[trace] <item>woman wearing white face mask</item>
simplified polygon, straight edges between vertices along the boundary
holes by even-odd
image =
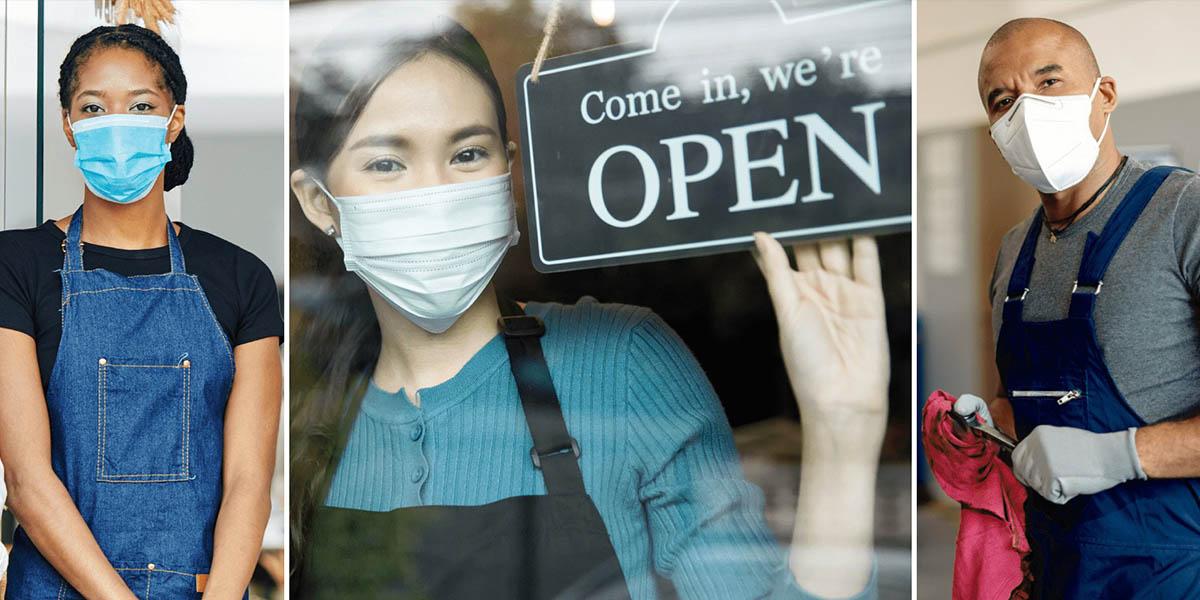
[[[61,64],[59,81],[63,131],[84,180],[81,206],[71,216],[33,228],[0,233],[0,415],[0,456],[7,471],[8,505],[18,522],[8,575],[9,598],[145,598],[153,588],[155,598],[244,597],[266,525],[281,390],[278,346],[282,331],[273,276],[261,261],[230,243],[167,218],[163,193],[186,182],[192,162],[191,144],[184,132],[187,83],[177,54],[158,34],[134,25],[97,28],[77,39]]]
[[[306,218],[333,241],[314,255],[295,250],[292,260],[340,263],[353,274],[321,290],[334,296],[298,323],[292,373],[315,373],[320,379],[294,388],[292,421],[293,594],[301,598],[390,597],[408,592],[428,598],[659,598],[675,592],[691,598],[871,597],[875,592],[871,551],[873,482],[884,418],[887,359],[877,258],[871,240],[834,244],[797,250],[801,274],[789,269],[783,249],[767,238],[760,241],[761,260],[780,316],[782,336],[806,424],[804,480],[790,558],[779,552],[763,521],[760,492],[742,478],[728,423],[703,373],[680,339],[657,317],[643,308],[583,301],[573,306],[532,302],[522,306],[498,296],[491,279],[518,233],[508,170],[516,148],[505,135],[506,116],[498,85],[478,41],[453,24],[430,38],[393,43],[369,61],[346,49],[364,74],[336,61],[339,48],[323,48],[300,82],[292,129],[299,166],[291,183]],[[849,304],[816,308],[803,300],[821,282]],[[296,305],[312,307],[306,286],[294,281]],[[857,380],[830,354],[857,361]],[[812,389],[846,391],[833,401]],[[823,341],[842,351],[822,352]],[[845,324],[851,332],[829,336]]]

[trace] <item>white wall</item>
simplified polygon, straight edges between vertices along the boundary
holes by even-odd
[[[916,223],[917,245],[917,306],[920,328],[922,382],[928,389],[917,390],[922,398],[939,388],[956,395],[969,392],[985,396],[982,358],[977,351],[980,346],[979,310],[987,294],[979,288],[978,257],[979,249],[973,234],[978,217],[976,138],[968,131],[950,131],[919,136],[916,209],[919,216]]]
[[[4,145],[3,156],[3,178],[0,182],[0,205],[3,209],[0,219],[0,227],[28,226],[34,221],[35,205],[33,199],[36,191],[34,179],[27,175],[34,172],[36,166],[35,153],[31,151],[36,141],[36,105],[34,94],[36,75],[36,26],[37,14],[36,0],[0,0],[4,8],[4,41],[3,120],[0,124],[0,145]]]
[[[193,135],[196,157],[188,184],[184,185],[183,208],[184,222],[195,228],[218,234],[256,255],[272,269],[278,284],[284,276],[283,218],[285,208],[282,188],[285,184],[285,156],[282,152],[280,135],[275,133],[216,134],[206,132]]]

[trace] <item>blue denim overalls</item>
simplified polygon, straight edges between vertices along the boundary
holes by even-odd
[[[221,475],[224,414],[235,371],[231,348],[210,307],[197,278],[185,272],[184,259],[173,227],[168,221],[169,273],[126,277],[101,269],[83,270],[81,236],[83,208],[74,213],[65,241],[62,279],[62,336],[47,392],[53,467],[108,559],[138,598],[198,598],[212,559],[214,527],[221,498]],[[9,575],[8,598],[23,599],[81,598],[39,553],[22,528],[16,532]]]
[[[1165,479],[1128,482],[1094,495],[1077,497],[1059,506],[1031,491],[1026,504],[1027,532],[1032,551],[1033,598],[1046,599],[1200,599],[1200,479]],[[1041,211],[1033,220],[1010,278],[997,350],[997,363],[1014,412],[1017,435],[1024,439],[1038,424],[1071,427],[1097,432],[1112,432],[1146,425],[1126,402],[1113,381],[1096,337],[1093,310],[1107,267],[1133,225],[1172,169],[1158,166],[1142,175],[1114,212],[1099,236],[1089,232],[1066,320],[1030,323],[1022,319],[1023,300],[1028,293],[1057,293],[1053,290],[1029,290],[1035,251],[1042,224]]]

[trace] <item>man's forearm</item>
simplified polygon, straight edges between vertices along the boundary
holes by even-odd
[[[1151,478],[1189,478],[1200,477],[1200,414],[1185,420],[1163,422],[1138,429],[1135,437],[1138,456],[1145,474]]]
[[[997,394],[989,404],[989,410],[994,422],[995,426],[1007,434],[1011,437],[1016,438],[1014,417],[1012,407],[1007,397]]]

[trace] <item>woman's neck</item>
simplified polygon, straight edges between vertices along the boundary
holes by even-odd
[[[375,384],[383,390],[394,393],[402,388],[406,389],[412,402],[419,405],[419,399],[414,392],[449,380],[485,345],[499,333],[498,320],[500,313],[493,285],[489,285],[475,302],[443,333],[433,334],[411,322],[374,291],[369,290],[381,330],[381,350],[373,375]]]
[[[113,248],[134,250],[164,247],[167,243],[165,226],[167,222],[161,178],[147,197],[129,204],[113,203],[97,196],[89,189],[85,188],[83,205],[84,225],[82,240],[90,244]],[[68,216],[55,223],[65,231],[72,217]]]

